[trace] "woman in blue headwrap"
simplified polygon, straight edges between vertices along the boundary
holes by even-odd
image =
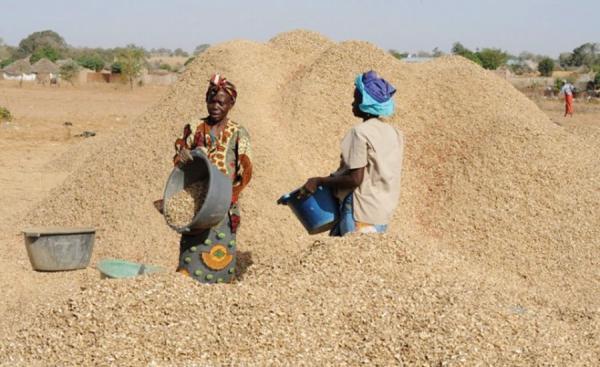
[[[400,182],[404,140],[402,133],[380,118],[392,115],[394,111],[394,102],[392,98],[397,89],[372,70],[356,77],[355,81],[354,100],[352,106],[354,115],[363,120],[350,129],[341,142],[341,160],[339,169],[329,176],[309,178],[304,186],[304,190],[313,194],[318,186],[327,186],[333,190],[340,203],[340,220],[330,234],[338,237],[350,233],[380,233],[385,232],[398,202],[400,191]]]

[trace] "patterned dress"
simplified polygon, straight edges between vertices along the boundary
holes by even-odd
[[[236,255],[236,232],[240,222],[240,211],[238,205],[239,195],[249,182],[252,175],[251,150],[249,134],[246,129],[230,119],[223,130],[216,137],[212,133],[207,121],[203,120],[195,127],[189,124],[185,126],[183,136],[175,142],[176,151],[182,148],[192,149],[201,149],[212,163],[224,174],[231,178],[233,186],[231,207],[227,216],[218,224],[212,228],[201,232],[182,235],[180,243],[180,255],[178,271],[188,275],[203,283],[215,283],[230,282],[235,275]],[[177,154],[174,158],[174,164],[180,163]]]

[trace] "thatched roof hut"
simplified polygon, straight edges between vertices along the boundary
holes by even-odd
[[[32,74],[33,70],[31,65],[28,59],[20,59],[10,64],[3,69],[4,73],[11,76],[20,76],[24,74]]]
[[[59,70],[58,66],[48,59],[44,58],[43,58],[38,61],[32,66],[33,72],[39,74],[58,74]]]

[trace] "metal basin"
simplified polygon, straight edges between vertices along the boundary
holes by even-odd
[[[26,249],[33,269],[40,271],[60,271],[80,269],[86,268],[89,264],[92,252],[95,236],[95,229],[91,228],[33,228],[23,230]]]
[[[169,198],[178,192],[198,181],[203,180],[208,180],[208,188],[206,196],[202,206],[190,223],[182,227],[176,227],[169,225],[179,233],[186,233],[194,230],[210,228],[222,221],[228,212],[231,204],[232,192],[232,183],[230,178],[226,176],[221,172],[211,163],[203,152],[199,150],[192,151],[193,161],[185,165],[183,168],[175,167],[171,173],[165,186],[163,201],[166,204]],[[166,208],[164,213],[167,213]]]

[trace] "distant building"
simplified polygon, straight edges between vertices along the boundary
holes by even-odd
[[[36,75],[33,70],[28,58],[24,59],[18,60],[12,63],[5,67],[2,71],[4,80],[26,81],[33,81],[36,79]]]
[[[51,61],[45,58],[43,58],[38,61],[32,66],[33,73],[37,74],[36,75],[37,82],[43,83],[51,81],[52,79],[57,80],[59,73],[59,67]]]
[[[433,57],[426,57],[418,56],[415,54],[410,54],[406,57],[401,59],[403,62],[412,63],[420,63],[430,61],[434,59]]]

